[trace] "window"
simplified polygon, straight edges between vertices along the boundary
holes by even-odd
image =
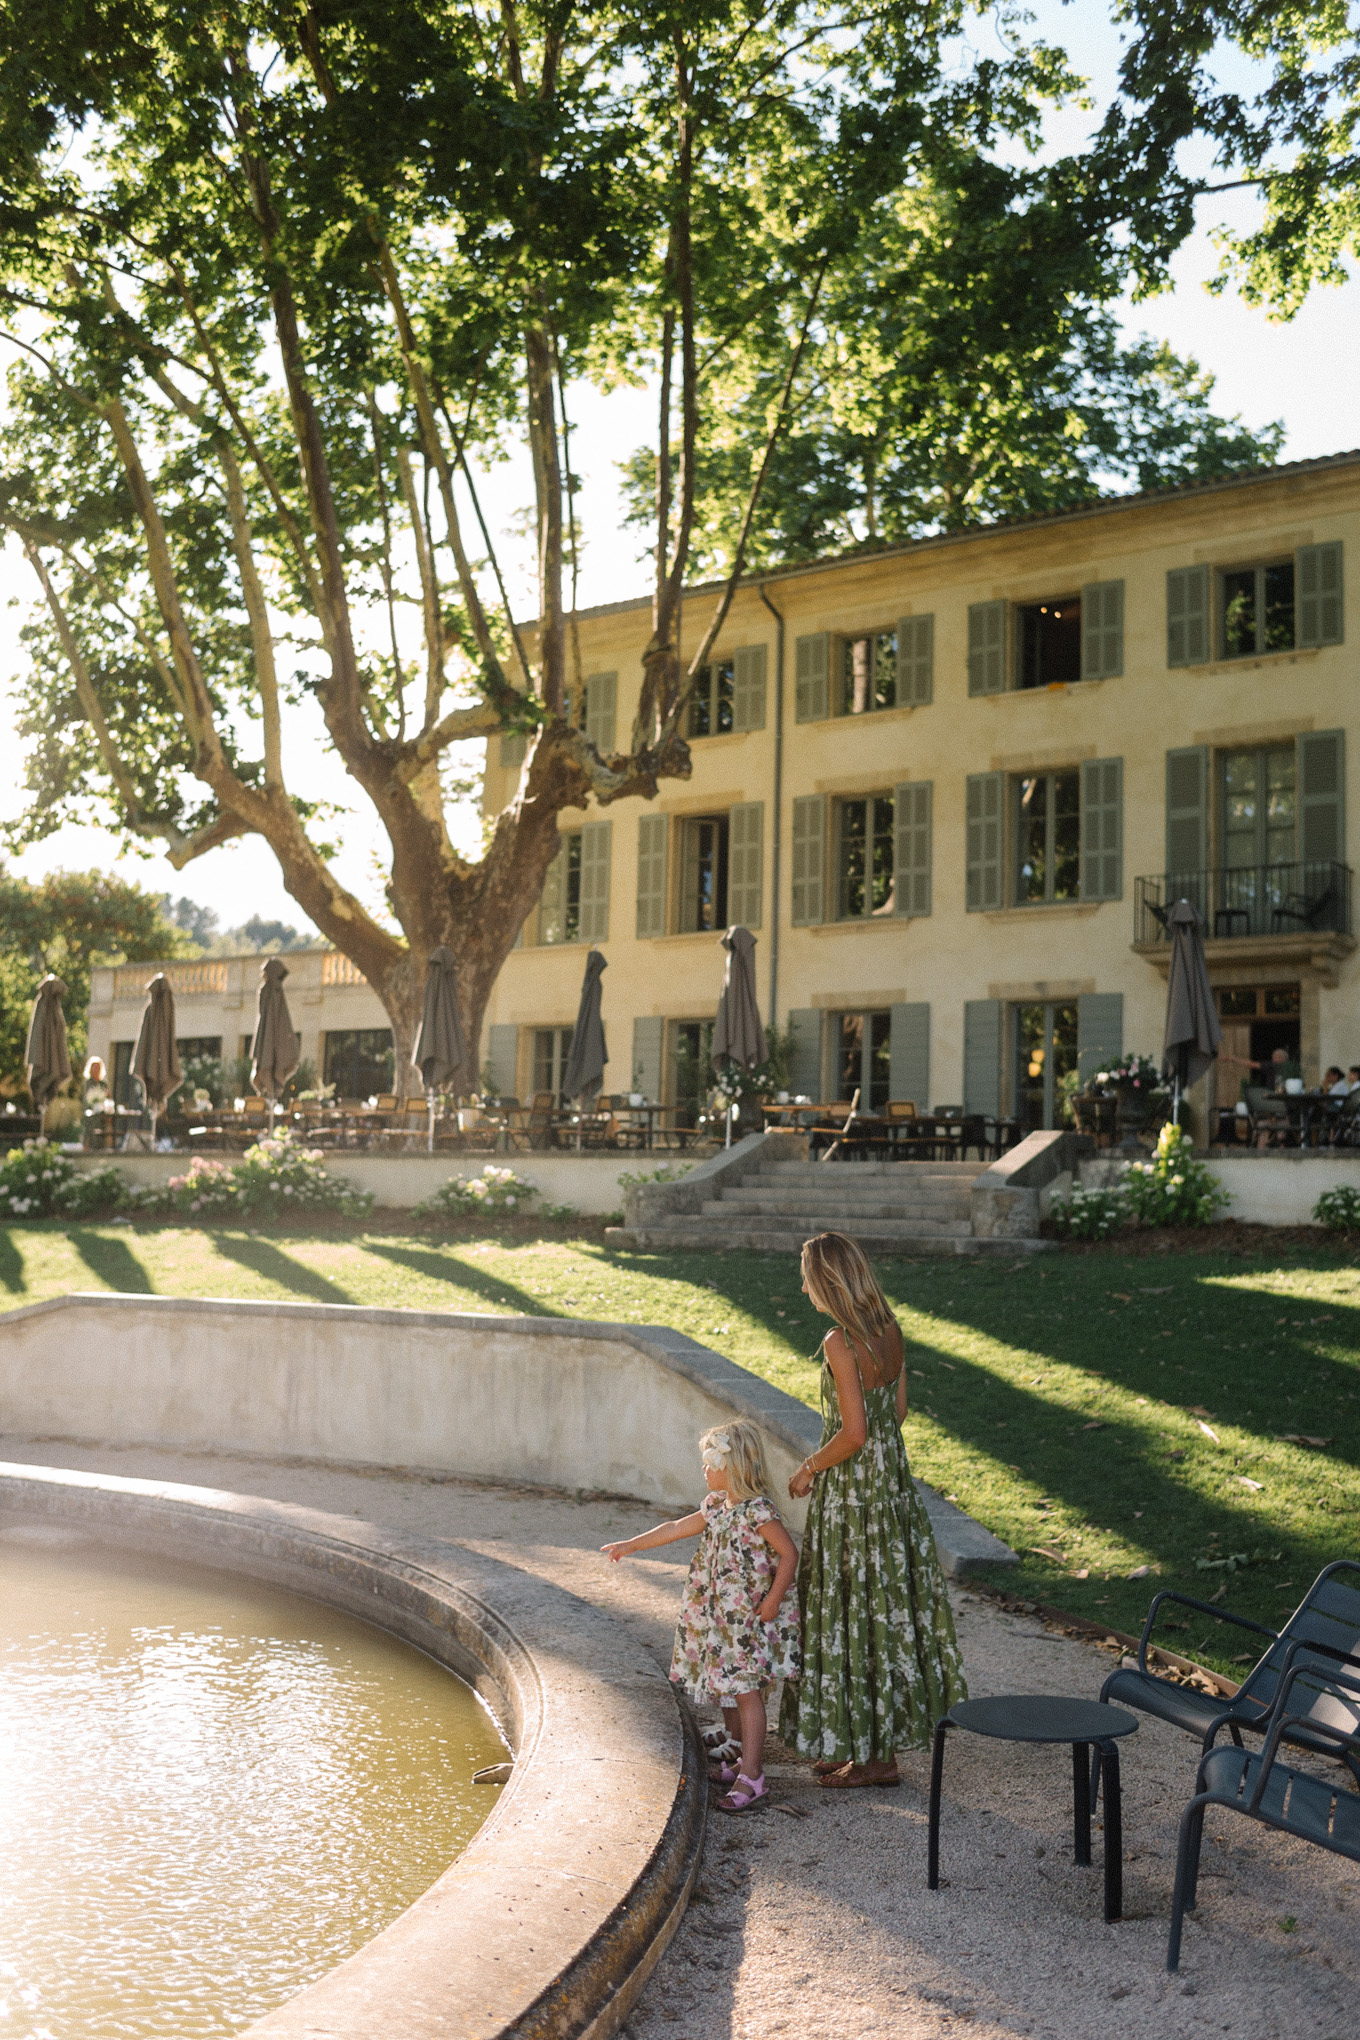
[[[1017,627],[1018,687],[1025,690],[1082,680],[1082,599],[1074,593],[1017,608]]]
[[[838,813],[838,919],[870,918],[894,913],[895,832],[893,795],[883,794],[840,802]]]
[[[721,930],[727,926],[729,821],[727,816],[686,818],[680,825],[680,890],[678,924],[681,933]]]
[[[560,836],[560,848],[546,875],[539,905],[538,942],[544,945],[604,941],[608,934],[611,822],[588,823],[581,829]]]
[[[1025,1005],[1015,1008],[1015,1115],[1020,1121],[1023,1134],[1059,1125],[1078,1069],[1078,1008],[1076,1004]]]
[[[336,1097],[361,1098],[393,1090],[394,1050],[392,1032],[387,1029],[328,1031],[324,1038],[323,1082],[334,1087]]]
[[[1021,904],[1075,900],[1080,896],[1081,776],[1078,771],[1045,773],[1016,781],[1016,901]]]
[[[843,641],[841,645],[841,676],[837,712],[844,715],[860,714],[896,706],[897,632],[891,629]]]
[[[713,1020],[674,1022],[671,1061],[671,1087],[677,1122],[682,1126],[695,1127],[713,1081],[711,1055]]]
[[[222,1037],[194,1037],[190,1038],[177,1038],[176,1049],[182,1067],[191,1062],[215,1062],[221,1060],[222,1048]]]
[[[732,732],[734,725],[734,701],[735,665],[732,659],[712,662],[699,670],[690,704],[689,737],[704,737]]]
[[[1220,621],[1221,655],[1226,659],[1258,656],[1264,653],[1293,649],[1295,642],[1295,568],[1293,559],[1271,565],[1225,571],[1220,578]]]
[[[535,1029],[533,1039],[532,1093],[551,1093],[555,1099],[560,1098],[563,1078],[569,1054],[573,1030],[565,1027]]]
[[[1297,811],[1295,746],[1290,744],[1222,753],[1222,863],[1228,869],[1293,862],[1295,856]]]
[[[859,1090],[861,1110],[877,1111],[886,1105],[891,1096],[891,1014],[889,1009],[837,1015],[837,1098],[849,1100]]]

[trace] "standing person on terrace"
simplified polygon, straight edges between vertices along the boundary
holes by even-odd
[[[839,1788],[899,1784],[897,1750],[928,1747],[935,1724],[967,1691],[947,1591],[932,1532],[911,1476],[901,1430],[907,1409],[903,1335],[862,1250],[843,1234],[825,1233],[807,1241],[802,1254],[803,1288],[817,1310],[836,1324],[825,1340],[822,1374],[823,1440],[788,1483],[791,1496],[812,1496],[797,1578],[803,1629],[803,1675],[784,1689],[780,1733],[814,1764],[823,1786]]]

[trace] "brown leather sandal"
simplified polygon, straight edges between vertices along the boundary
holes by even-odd
[[[898,1787],[902,1781],[895,1762],[890,1770],[881,1775],[868,1775],[869,1767],[848,1763],[820,1777],[819,1782],[823,1787],[831,1789],[848,1789],[878,1787],[891,1788]]]

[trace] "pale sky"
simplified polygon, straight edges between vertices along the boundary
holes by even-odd
[[[1216,375],[1215,408],[1255,427],[1280,417],[1286,426],[1285,461],[1315,457],[1360,446],[1360,389],[1346,365],[1354,362],[1360,284],[1317,293],[1290,324],[1272,321],[1233,294],[1213,298],[1204,287],[1219,265],[1210,230],[1222,219],[1245,225],[1255,202],[1246,194],[1204,203],[1199,230],[1175,260],[1171,292],[1122,312],[1126,331],[1160,337]],[[579,502],[585,542],[580,594],[583,607],[646,592],[646,569],[638,563],[641,535],[621,528],[617,464],[655,432],[651,392],[621,391],[607,396],[579,388],[571,394],[574,467],[584,480]],[[59,867],[115,869],[148,888],[182,894],[214,909],[225,927],[257,914],[305,926],[305,917],[286,893],[274,857],[258,839],[225,846],[176,874],[162,855],[120,857],[116,839],[102,830],[69,826],[9,862],[28,877]],[[30,600],[30,571],[12,540],[0,563],[0,818],[21,811],[21,761],[12,716],[11,687],[22,657],[16,634]],[[498,538],[517,616],[533,615],[532,548],[506,530],[532,498],[526,460],[519,459],[480,479],[489,525]],[[1044,30],[1070,47],[1077,65],[1091,75],[1098,97],[1108,84],[1116,48],[1104,6],[1084,0],[1067,9],[1045,0],[1036,10]],[[370,908],[379,905],[382,837],[361,796],[355,797],[337,873]],[[289,733],[290,782],[300,792],[350,805],[346,775],[320,741],[319,718],[314,727]],[[1065,115],[1054,138],[1072,147],[1084,116]],[[475,821],[468,817],[468,846],[475,840]]]

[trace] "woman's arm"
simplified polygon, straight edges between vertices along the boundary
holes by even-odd
[[[602,1545],[599,1549],[615,1563],[624,1556],[701,1535],[705,1527],[705,1518],[702,1511],[696,1511],[688,1516],[661,1524],[630,1539]]]
[[[901,1360],[896,1386],[895,1407],[899,1426],[905,1422],[908,1408],[906,1378],[905,1353],[905,1341],[899,1325],[898,1329]]]
[[[867,1437],[867,1422],[859,1371],[849,1344],[838,1328],[827,1338],[825,1350],[836,1387],[842,1422],[834,1437],[806,1459],[790,1480],[789,1493],[799,1499],[810,1492],[814,1475],[847,1460],[860,1451]]]
[[[778,1562],[775,1577],[758,1610],[760,1620],[768,1624],[775,1620],[782,1601],[795,1575],[797,1564],[797,1550],[786,1527],[776,1519],[761,1525],[761,1535],[777,1556]]]

